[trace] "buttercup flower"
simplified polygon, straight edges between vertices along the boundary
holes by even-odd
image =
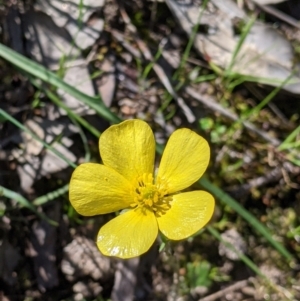
[[[128,120],[116,125],[111,126],[101,135],[99,143],[100,153],[103,164],[85,163],[77,167],[73,173],[70,183],[69,195],[71,204],[80,215],[91,216],[123,210],[121,214],[111,220],[100,229],[97,238],[97,246],[104,255],[129,258],[141,255],[149,249],[157,237],[159,231],[170,240],[182,240],[192,235],[206,225],[212,216],[214,209],[214,198],[208,192],[202,191],[180,192],[194,183],[200,178],[208,166],[210,155],[209,145],[206,140],[192,131],[184,128],[175,131],[170,137],[163,154],[157,173],[154,169],[155,151],[155,140],[151,129],[148,124],[140,120]]]

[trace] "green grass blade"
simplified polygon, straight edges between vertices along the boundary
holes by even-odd
[[[283,150],[287,148],[291,148],[290,147],[290,146],[286,146],[291,144],[292,144],[292,142],[300,133],[300,125],[295,129],[293,130],[283,142],[279,145],[277,149],[279,150]],[[291,147],[295,147],[295,146],[290,145],[292,146]],[[294,142],[295,144],[296,145],[296,142]]]
[[[31,203],[36,206],[45,204],[46,203],[55,199],[68,192],[69,186],[68,184],[61,187],[59,188],[46,194],[35,199],[35,200]],[[69,118],[72,120],[79,130],[79,134],[80,134],[85,151],[85,162],[86,162],[90,161],[91,157],[90,149],[89,148],[87,139],[84,133],[79,125],[76,120],[71,117]],[[100,136],[100,132],[99,131],[99,135],[98,138]]]
[[[291,149],[300,147],[300,140],[298,141],[288,143],[284,143],[284,145],[279,145],[281,146],[277,149],[281,151],[282,150],[291,150]],[[300,155],[299,152],[298,155]]]
[[[42,87],[36,80],[32,80],[33,85],[44,92],[51,101],[59,107],[60,107],[66,111],[69,117],[74,119],[75,120],[81,125],[84,127],[91,133],[96,137],[100,137],[101,133],[101,132],[91,125],[83,118],[77,114],[76,114],[68,107],[62,102],[56,94],[51,92],[49,89],[45,88]]]
[[[85,94],[70,85],[66,83],[58,76],[41,65],[12,50],[4,45],[0,43],[0,56],[22,70],[54,86],[63,90],[89,106],[97,112],[101,116],[107,120],[113,123],[117,123],[121,121],[121,119],[110,111],[103,103],[100,97],[92,97]]]
[[[298,166],[300,166],[300,160],[295,158],[292,154],[289,154],[287,157],[287,159],[293,163],[294,164]],[[299,155],[299,152],[298,153]]]
[[[30,130],[23,125],[13,117],[4,111],[5,110],[0,109],[0,116],[4,117],[4,118],[12,123],[23,131],[27,133],[33,137],[36,140],[43,144],[43,146],[51,151],[56,155],[63,160],[69,165],[74,168],[76,168],[77,165],[71,161],[58,151],[50,145],[41,139],[35,134]]]
[[[173,77],[173,79],[177,79],[177,78],[181,71],[184,67],[188,59],[192,48],[196,37],[197,35],[200,23],[202,17],[208,2],[208,0],[204,0],[201,6],[201,10],[199,14],[197,22],[193,28],[189,39],[187,45],[185,49],[182,57],[180,61],[180,64]]]
[[[247,115],[243,117],[242,120],[244,120],[249,117],[254,115],[255,116],[274,98],[284,87],[290,80],[293,77],[294,73],[295,72],[293,72],[277,87],[270,92],[263,100],[246,114]]]
[[[163,49],[160,45],[157,51],[153,60],[149,63],[147,65],[144,69],[144,71],[142,73],[142,79],[146,80],[146,79],[150,72],[153,68],[153,67],[159,59],[161,56],[163,52]]]
[[[255,76],[243,75],[239,73],[231,73],[230,77],[232,81],[228,84],[228,89],[232,90],[238,85],[239,85],[244,82],[252,82],[258,84],[258,83],[266,85],[277,86],[282,85],[282,83],[287,84],[294,84],[298,82],[296,79],[290,78],[290,80],[285,82],[286,81],[281,79],[275,78],[271,78],[259,77]]]
[[[34,205],[21,195],[17,193],[2,186],[0,186],[0,194],[7,198],[14,200],[19,203],[21,207],[24,207],[29,209],[42,219],[47,221],[50,224],[57,227],[58,223],[48,218],[45,214],[38,212]]]
[[[293,257],[289,251],[280,243],[273,239],[272,235],[266,227],[260,222],[249,212],[244,208],[234,199],[219,188],[213,185],[207,178],[203,177],[199,180],[199,184],[204,188],[213,194],[218,199],[230,207],[235,211],[241,216],[269,242],[277,251],[289,261],[293,259]]]
[[[254,262],[252,261],[246,256],[237,251],[234,246],[230,243],[226,241],[224,241],[219,233],[216,229],[211,226],[208,226],[207,229],[211,234],[213,236],[218,240],[223,243],[226,247],[233,251],[248,267],[258,275],[266,279],[268,278],[260,271],[260,270]]]
[[[228,75],[230,75],[233,67],[235,63],[235,60],[237,56],[240,51],[242,46],[256,19],[255,17],[252,17],[244,27],[243,27],[241,35],[236,47],[232,55],[231,60],[225,72]]]
[[[58,189],[54,191],[50,192],[45,195],[39,197],[34,200],[33,200],[32,204],[35,206],[43,205],[44,204],[55,199],[68,192],[69,186],[69,184],[64,185],[66,186],[61,187]]]
[[[55,199],[68,192],[69,186],[69,184],[66,184],[66,185],[37,198],[31,203],[36,206],[45,204],[46,203]],[[81,137],[85,151],[85,162],[86,162],[90,161],[91,155],[87,139],[84,133],[79,125],[75,119],[73,121],[79,130],[79,133]],[[99,137],[101,133],[99,131],[99,135],[96,137]]]

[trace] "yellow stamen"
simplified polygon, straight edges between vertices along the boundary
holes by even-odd
[[[137,179],[134,185],[133,195],[134,203],[130,206],[134,208],[139,208],[151,210],[155,213],[156,216],[160,216],[166,213],[170,209],[171,205],[172,197],[168,196],[168,187],[166,181],[159,179],[154,180],[152,174],[144,174]]]

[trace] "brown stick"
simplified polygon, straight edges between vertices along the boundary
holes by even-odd
[[[246,280],[239,281],[230,286],[223,289],[204,298],[197,300],[200,301],[213,301],[224,296],[226,294],[233,292],[242,288],[246,286],[248,282],[248,279]]]

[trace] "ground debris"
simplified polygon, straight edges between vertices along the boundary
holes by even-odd
[[[115,57],[112,55],[104,59],[102,63],[99,67],[99,68],[103,74],[97,78],[95,80],[99,92],[104,103],[107,107],[111,106],[116,86],[116,79],[115,70],[116,72],[115,63]]]
[[[140,259],[138,258],[127,260],[123,260],[118,262],[117,267],[115,274],[115,281],[111,297],[113,301],[129,301],[133,300],[134,295],[135,291],[135,287],[137,282],[137,273]]]
[[[197,33],[194,42],[195,49],[210,62],[230,72],[253,78],[256,77],[257,81],[264,82],[273,86],[278,86],[290,77],[291,80],[289,84],[284,85],[283,89],[296,94],[300,94],[300,89],[299,64],[295,66],[294,62],[295,56],[291,43],[273,27],[265,23],[259,21],[255,21],[237,53],[235,53],[238,44],[240,40],[241,34],[237,34],[239,22],[249,22],[249,18],[243,10],[239,8],[235,1],[230,0],[222,1],[211,0],[202,13],[199,4],[195,3],[191,5],[172,0],[165,0],[170,9],[188,35],[191,36],[194,26],[200,22],[201,26],[207,27],[206,31]]]
[[[101,285],[97,282],[90,280],[86,281],[79,281],[74,284],[72,288],[73,288],[73,292],[75,293],[74,298],[75,301],[80,301],[84,299],[84,298],[88,298],[95,297],[99,296],[102,290],[102,289]]]
[[[97,0],[99,1],[87,0],[83,1],[81,7],[76,0],[38,0],[35,5],[35,9],[42,11],[50,16],[58,27],[65,28],[73,38],[77,46],[82,49],[85,49],[93,45],[98,38],[103,28],[104,22],[103,20],[95,15],[103,6],[106,0]]]
[[[12,141],[18,144],[20,146],[11,150],[11,159],[15,159],[19,162],[17,169],[20,178],[21,186],[24,192],[30,193],[34,182],[42,177],[51,175],[52,174],[65,169],[70,165],[51,151],[44,148],[44,145],[27,132],[19,132],[21,133],[12,137]],[[44,119],[36,116],[26,121],[24,125],[40,139],[51,145],[52,147],[66,158],[75,163],[76,157],[69,149],[73,144],[73,140],[67,137],[78,132],[77,128],[67,119],[55,120],[55,121]],[[56,138],[62,136],[57,141]]]
[[[247,246],[246,243],[243,238],[240,234],[236,229],[233,228],[223,232],[221,236],[225,243],[229,243],[233,246],[236,251],[236,252],[227,246],[223,243],[219,243],[219,254],[228,258],[228,259],[236,261],[236,260],[240,260],[240,255],[238,254],[245,254],[247,250]]]
[[[47,290],[55,287],[59,284],[57,262],[56,263],[57,233],[57,228],[51,225],[47,222],[42,220],[34,222],[31,233],[30,237],[30,241],[28,241],[28,248],[26,252],[33,260],[34,268],[39,290],[44,293]],[[59,203],[56,203],[47,213],[52,220],[59,221],[60,209]]]
[[[96,246],[95,242],[89,239],[82,236],[77,235],[63,250],[63,258],[61,264],[61,269],[64,274],[69,281],[73,281],[81,277],[87,276],[91,277],[94,281],[102,281],[106,280],[112,276],[112,272],[111,263],[110,259],[106,257],[101,254]]]
[[[57,26],[52,19],[52,18],[43,12],[29,11],[24,16],[24,24],[25,36],[27,40],[26,44],[27,48],[27,53],[35,60],[54,71],[60,70],[63,76],[64,81],[84,93],[90,96],[94,96],[94,91],[87,66],[87,62],[82,58],[80,49],[74,47],[72,37],[66,29]],[[79,115],[85,115],[94,114],[94,110],[90,109],[87,105],[83,104],[77,99],[59,89],[58,93],[60,97],[67,106]],[[60,115],[65,115],[66,113],[63,109],[59,109]]]
[[[14,285],[15,284],[17,279],[15,274],[13,272],[15,269],[18,263],[21,258],[18,251],[10,244],[6,238],[5,238],[1,240],[0,241],[0,278],[10,285]]]

